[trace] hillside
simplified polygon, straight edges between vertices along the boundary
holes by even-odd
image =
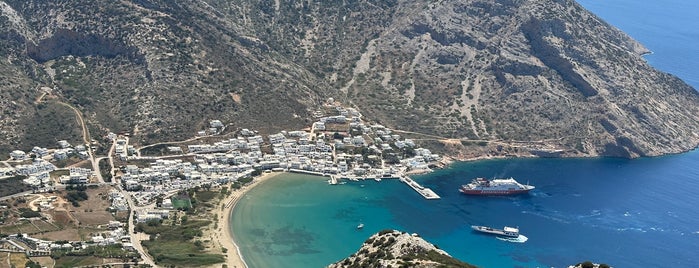
[[[329,96],[354,105],[368,118],[395,129],[464,141],[443,149],[456,156],[468,149],[476,154],[527,154],[532,151],[560,150],[565,155],[591,156],[598,155],[628,157],[649,156],[686,151],[699,145],[699,93],[674,76],[652,69],[640,55],[649,52],[641,45],[570,0],[525,1],[521,0],[418,1],[368,0],[349,2],[328,1],[166,0],[58,0],[0,0],[0,148],[0,156],[15,148],[27,150],[32,145],[51,146],[57,139],[71,139],[75,119],[68,110],[61,111],[57,101],[70,103],[82,111],[94,136],[123,131],[134,132],[141,144],[190,137],[213,119],[219,119],[235,128],[254,128],[264,133],[309,126],[317,106]],[[493,141],[486,148],[467,141]],[[525,144],[528,151],[520,152],[517,144]],[[41,102],[36,102],[44,92],[50,92]]]
[[[365,241],[357,252],[346,258],[328,266],[328,268],[376,267],[412,267],[425,268],[440,267],[455,268],[459,267],[468,268],[473,268],[474,266],[463,262],[453,258],[447,253],[416,235],[412,235],[398,231],[392,230],[385,230],[373,235]]]

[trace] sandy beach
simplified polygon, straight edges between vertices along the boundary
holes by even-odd
[[[225,265],[226,263],[229,268],[240,268],[247,267],[236,244],[235,243],[233,235],[230,230],[230,216],[238,201],[248,191],[254,187],[282,173],[264,173],[260,176],[255,178],[252,182],[238,190],[232,191],[230,195],[224,199],[218,209],[218,227],[216,230],[216,236],[220,245],[227,249]]]

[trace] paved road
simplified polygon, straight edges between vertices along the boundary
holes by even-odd
[[[143,262],[154,267],[157,267],[152,259],[150,255],[148,255],[141,244],[141,240],[135,238],[135,235],[134,228],[135,230],[134,217],[137,207],[133,204],[133,200],[131,195],[125,191],[120,187],[119,188],[120,192],[124,195],[127,200],[130,210],[128,221],[128,233],[131,238],[131,242],[133,246],[141,256]]]

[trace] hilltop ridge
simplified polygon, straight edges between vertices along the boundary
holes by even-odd
[[[0,60],[0,153],[56,142],[51,137],[75,134],[73,116],[54,101],[68,102],[82,111],[94,135],[103,135],[109,132],[135,132],[135,140],[144,144],[187,137],[206,127],[208,120],[219,119],[235,128],[253,128],[267,133],[310,126],[315,109],[330,96],[359,109],[365,117],[390,127],[437,140],[433,145],[454,156],[508,155],[639,157],[681,152],[695,148],[699,142],[699,93],[676,77],[653,69],[642,57],[648,49],[570,0],[520,0],[420,1],[370,0],[354,2],[212,0],[175,2],[158,0],[92,1],[0,0]]]
[[[328,268],[374,267],[417,267],[421,268],[442,267],[457,268],[455,267],[471,268],[476,267],[451,257],[448,253],[438,248],[434,245],[424,240],[416,234],[410,234],[394,230],[383,230],[367,239],[356,253],[346,258],[328,266]]]

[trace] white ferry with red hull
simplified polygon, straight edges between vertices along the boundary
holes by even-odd
[[[507,179],[501,179],[487,180],[483,178],[476,178],[466,185],[462,185],[459,191],[464,194],[471,195],[512,195],[528,193],[530,191],[535,188],[534,186],[524,185],[511,178]]]

